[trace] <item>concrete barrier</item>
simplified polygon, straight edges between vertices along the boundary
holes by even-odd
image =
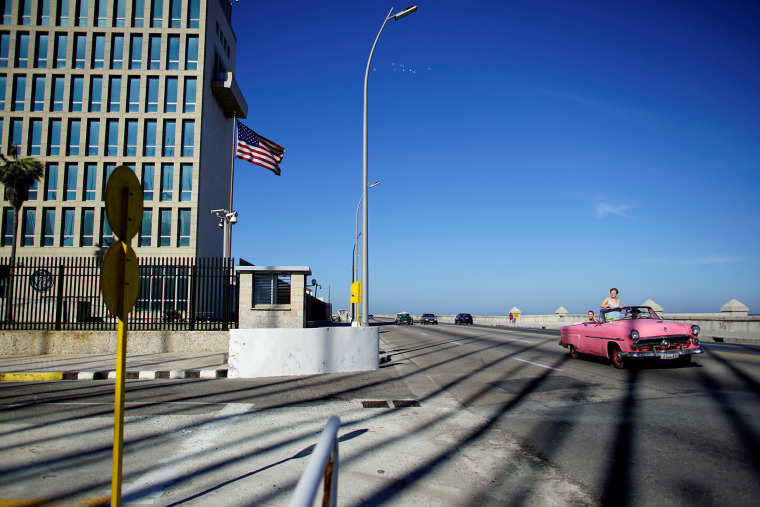
[[[379,329],[375,327],[326,327],[322,328],[288,329],[279,328],[257,329],[238,329],[230,331],[228,378],[249,378],[374,370],[379,367]]]

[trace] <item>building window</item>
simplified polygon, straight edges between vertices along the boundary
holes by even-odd
[[[175,120],[164,120],[163,141],[163,156],[168,157],[174,157],[175,137],[176,124]]]
[[[88,120],[87,141],[87,156],[97,156],[98,154],[99,131],[100,121],[91,119]]]
[[[72,76],[71,87],[70,110],[72,112],[79,112],[83,111],[83,92],[84,76]]]
[[[14,211],[13,208],[3,208],[3,227],[2,242],[2,246],[12,246],[13,230],[13,215]]]
[[[102,193],[102,199],[105,199],[105,188],[106,190],[108,180],[116,167],[116,163],[105,163],[104,166],[103,178]]]
[[[93,76],[91,79],[90,93],[90,97],[89,112],[101,112],[102,90],[102,76]]]
[[[132,119],[127,119],[126,122],[126,126],[125,133],[126,137],[125,144],[125,150],[124,155],[126,156],[133,157],[137,155],[137,140],[138,120]]]
[[[138,238],[138,245],[142,247],[147,247],[151,246],[152,222],[152,209],[143,209],[143,215],[141,225]]]
[[[16,75],[14,77],[13,94],[14,98],[12,111],[24,111],[25,90],[26,82],[26,76],[22,75]]]
[[[65,167],[64,180],[64,190],[63,201],[75,201],[76,199],[77,175],[78,167],[76,163],[67,163]]]
[[[94,162],[85,164],[83,201],[95,201],[96,199],[97,166]]]
[[[0,35],[0,67],[4,68],[8,68],[9,56],[9,32],[2,32]],[[12,2],[6,2],[6,6],[10,6]]]
[[[143,39],[142,35],[132,35],[130,49],[130,69],[137,70],[141,69],[142,43]]]
[[[125,27],[126,22],[125,11],[125,4],[126,0],[115,0],[114,13],[114,27]]]
[[[200,24],[200,0],[189,0],[188,9],[188,28],[199,28]]]
[[[156,28],[162,28],[163,10],[163,0],[151,0],[152,7],[151,10],[151,27]]]
[[[37,200],[38,191],[39,187],[39,182],[38,180],[34,180],[29,188],[27,199],[27,200],[32,201]]]
[[[124,49],[124,35],[114,35],[112,39],[111,64],[111,69],[122,69]]]
[[[61,246],[74,246],[74,228],[75,210],[72,208],[63,208],[63,218],[61,226]]]
[[[87,20],[89,3],[88,0],[77,0],[75,22],[75,26],[87,27]]]
[[[61,119],[53,119],[49,121],[48,146],[48,156],[56,156],[60,155],[61,133]]]
[[[36,211],[35,209],[24,209],[22,227],[22,246],[26,247],[34,246],[35,229]]]
[[[16,56],[16,68],[26,68],[28,65],[29,43],[29,33],[17,33]]]
[[[113,234],[110,226],[108,222],[105,209],[103,208],[101,211],[101,228],[100,243],[103,247],[111,245],[113,242]]]
[[[57,6],[56,13],[57,11],[56,25],[63,27],[68,26],[69,18],[68,16],[69,12],[69,0],[57,0]]]
[[[44,109],[45,91],[45,84],[46,80],[45,76],[35,76],[33,81],[32,98],[32,111],[41,111]]]
[[[148,77],[147,80],[146,95],[147,103],[146,108],[146,112],[158,112],[159,77]]]
[[[68,144],[67,155],[72,156],[79,156],[79,149],[81,129],[81,120],[69,120],[68,137]]]
[[[94,209],[90,208],[86,208],[82,210],[81,233],[80,232],[81,239],[80,244],[84,247],[93,246],[94,240]]]
[[[168,38],[167,61],[167,70],[179,70],[179,46],[180,40],[179,36],[171,35]]]
[[[187,202],[191,201],[192,193],[193,164],[180,164],[180,184],[179,201],[183,202]]]
[[[60,33],[55,35],[55,58],[54,67],[62,69],[66,68],[67,38],[67,34],[62,34]]]
[[[143,164],[142,171],[141,183],[143,192],[144,201],[153,201],[154,179],[154,164],[150,163],[151,164],[145,163],[147,164]]]
[[[94,0],[95,2],[94,10],[95,14],[95,26],[102,27],[107,26],[107,12],[108,0]]]
[[[185,78],[184,89],[184,113],[192,113],[196,112],[196,90],[197,82],[196,78]]]
[[[166,77],[165,94],[165,112],[177,112],[178,82],[178,77]]]
[[[86,34],[74,34],[74,48],[73,55],[74,57],[73,68],[78,69],[84,69],[85,65],[86,57],[85,59],[86,51]]]
[[[52,80],[52,104],[51,111],[63,111],[64,97],[64,85],[65,81],[63,76],[54,76]]]
[[[58,169],[58,163],[48,163],[47,168],[45,179],[45,186],[44,201],[53,201],[57,200],[57,191]]]
[[[152,35],[149,39],[149,63],[148,68],[151,70],[156,70],[160,69],[161,41],[161,36],[157,35]]]
[[[178,230],[178,247],[190,247],[190,231],[191,209],[179,209],[178,212],[179,217]]]
[[[171,246],[171,209],[159,209],[159,247],[167,247]]]
[[[91,63],[93,69],[104,69],[105,49],[105,35],[98,34],[94,36],[92,52],[92,65]]]
[[[145,120],[144,137],[144,146],[143,155],[147,157],[152,157],[156,155],[156,146],[157,124],[157,120]]]
[[[109,101],[108,112],[119,112],[120,108],[121,79],[120,77],[110,76],[109,95]]]
[[[265,274],[254,274],[253,301],[253,305],[286,305],[290,304],[290,296],[291,278],[290,274],[278,273],[269,273]]]
[[[181,14],[182,0],[169,0],[169,28],[181,28]]]
[[[30,122],[31,129],[29,143],[30,143],[29,150],[29,154],[33,156],[37,156],[41,155],[41,145],[42,123],[42,119],[32,119]]]
[[[47,64],[48,38],[48,34],[38,33],[37,36],[36,48],[35,65],[36,68],[46,68]]]
[[[112,157],[118,155],[118,138],[119,120],[115,119],[108,119],[106,125],[106,156]]]
[[[195,124],[194,120],[184,120],[183,123],[182,146],[182,157],[192,157],[194,153]]]
[[[128,77],[127,89],[128,103],[127,112],[139,112],[139,108],[140,100],[139,96],[140,86],[140,77]]]
[[[4,75],[0,75],[0,111],[3,111],[5,108],[6,81],[6,75],[2,74]]]
[[[38,24],[41,26],[50,26],[50,6],[51,0],[39,0],[38,5]]]
[[[161,169],[161,178],[160,201],[172,201],[173,183],[173,164],[162,164]]]
[[[0,6],[2,7],[2,14],[1,12],[2,18],[2,24],[10,25],[12,22],[12,10],[13,2],[8,0],[4,1],[5,2],[0,2]]]
[[[19,156],[21,156],[22,146],[22,138],[24,130],[23,127],[23,119],[10,119],[10,141],[18,147],[19,147]]]
[[[46,247],[49,246],[54,246],[54,236],[55,214],[55,209],[51,208],[45,208],[43,212],[42,235],[43,233],[41,244]]]
[[[20,7],[19,10],[19,24],[24,25],[31,25],[31,6],[32,0],[19,0]]]
[[[136,28],[140,28],[144,26],[145,0],[133,0],[132,19],[132,26]]]

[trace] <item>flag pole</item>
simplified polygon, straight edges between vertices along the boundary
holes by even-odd
[[[237,148],[237,128],[236,111],[233,111],[233,154],[231,162],[230,179],[230,187],[229,206],[228,213],[232,213],[233,211],[234,166]],[[227,247],[228,258],[232,258],[231,251],[231,237],[232,227],[228,217],[225,217],[227,228],[227,241],[228,249]]]

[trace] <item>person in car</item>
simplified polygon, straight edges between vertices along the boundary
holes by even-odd
[[[607,312],[605,321],[615,320],[620,317],[620,309],[622,309],[622,304],[619,298],[617,297],[619,292],[618,289],[614,287],[610,289],[610,297],[606,298],[601,304],[601,308],[612,309],[617,311]]]
[[[596,322],[595,315],[593,310],[589,310],[586,322]]]

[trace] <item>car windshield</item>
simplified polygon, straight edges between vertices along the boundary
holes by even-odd
[[[654,311],[649,307],[639,306],[634,307],[623,307],[620,313],[619,319],[658,319],[658,317]]]
[[[407,313],[400,313],[396,316],[401,317],[409,316],[409,314]]]
[[[434,314],[428,313],[426,313],[421,316],[425,317],[434,317]]]
[[[466,318],[470,318],[471,317],[470,314],[465,314],[467,313],[463,314],[462,313],[462,317]]]

